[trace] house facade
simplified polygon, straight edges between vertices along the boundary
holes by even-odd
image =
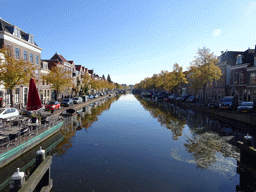
[[[66,90],[60,93],[59,94],[57,97],[59,100],[63,96],[73,95],[73,92],[72,87],[78,86],[77,85],[77,74],[75,65],[73,61],[69,61],[64,58],[61,54],[57,53],[56,53],[50,58],[52,59],[47,60],[43,60],[43,61],[48,63],[48,67],[50,71],[53,67],[60,67],[61,69],[62,70],[70,72],[70,76],[72,80],[71,84],[74,85],[71,87],[67,87]],[[51,90],[51,99],[54,100],[55,96],[55,90]]]
[[[34,64],[35,70],[35,74],[37,79],[39,78],[39,74],[41,59],[41,53],[42,49],[36,44],[34,40],[34,36],[22,30],[18,27],[9,23],[4,20],[0,18],[0,48],[7,47],[10,51],[11,55],[17,59],[21,59],[30,63]],[[14,105],[19,108],[21,107],[25,107],[27,103],[28,91],[28,85],[20,85],[15,87],[13,91],[13,97]],[[10,98],[11,94],[9,89],[5,89],[1,84],[0,89],[0,107],[5,107],[10,106]]]

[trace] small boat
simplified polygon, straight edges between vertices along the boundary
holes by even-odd
[[[71,109],[68,109],[61,113],[60,115],[65,116],[72,116],[76,114],[76,111],[74,109],[70,108]]]

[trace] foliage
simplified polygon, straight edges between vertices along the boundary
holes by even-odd
[[[0,49],[0,81],[2,81],[5,88],[6,89],[10,88],[11,92],[11,106],[13,106],[12,94],[12,90],[18,85],[28,85],[30,78],[34,78],[34,72],[35,68],[33,64],[30,63],[23,60],[18,60],[10,54],[10,52],[7,48],[3,47],[5,48]]]
[[[107,80],[109,83],[113,83],[111,79],[109,74],[108,73]]]
[[[203,47],[201,50],[199,47],[197,55],[193,61],[192,61],[189,74],[191,78],[192,82],[191,87],[196,94],[199,88],[203,88],[204,99],[205,97],[205,93],[206,85],[214,80],[219,80],[222,75],[221,70],[217,65],[216,67],[216,65],[218,61],[217,57],[212,53],[210,51],[208,48]]]
[[[48,81],[52,88],[56,91],[55,100],[57,100],[57,97],[60,92],[65,90],[65,88],[72,88],[73,84],[72,83],[71,73],[68,71],[67,71],[60,67],[56,66],[54,67],[52,67],[48,74],[42,76],[43,80],[44,80]]]

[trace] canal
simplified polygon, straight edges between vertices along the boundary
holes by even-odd
[[[240,157],[239,150],[236,146],[236,141],[241,140],[246,133],[231,126],[225,122],[211,118],[204,114],[155,101],[147,100],[131,94],[126,94],[96,103],[80,110],[83,111],[75,116],[64,119],[65,125],[62,131],[64,138],[51,153],[53,157],[51,176],[53,180],[53,191],[86,191],[90,192],[113,191],[121,192],[146,191],[163,192],[168,191],[236,191],[236,187],[239,183],[240,176],[237,172],[237,161]]]

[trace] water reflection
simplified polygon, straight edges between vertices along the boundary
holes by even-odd
[[[195,163],[198,168],[211,170],[232,178],[236,173],[236,166],[237,168],[236,160],[239,160],[240,156],[239,150],[236,146],[237,139],[241,139],[245,133],[239,133],[237,130],[233,131],[232,127],[217,120],[200,113],[190,110],[183,109],[171,104],[169,104],[152,100],[146,100],[138,96],[136,96],[145,109],[164,126],[172,131],[173,140],[181,140],[182,144],[172,149],[171,154],[175,159],[189,163]],[[190,152],[191,157],[187,156],[184,151]],[[186,137],[181,137],[183,135]]]
[[[66,154],[67,150],[73,147],[72,143],[75,141],[72,138],[75,136],[77,130],[78,131],[83,129],[84,128],[86,132],[87,130],[94,122],[98,120],[98,116],[104,111],[109,109],[110,108],[112,103],[120,98],[120,94],[116,96],[111,98],[106,98],[86,106],[81,108],[77,110],[77,114],[73,116],[67,117],[64,118],[64,123],[63,128],[61,132],[64,138],[62,142],[56,147],[54,152],[55,152],[57,157],[61,156],[65,154]]]

